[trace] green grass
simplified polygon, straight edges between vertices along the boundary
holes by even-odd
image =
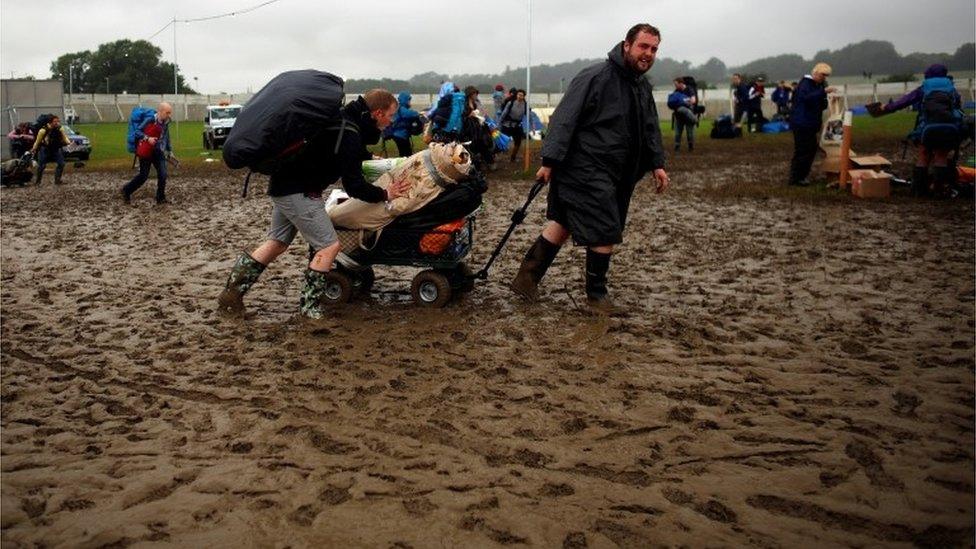
[[[88,166],[93,169],[125,168],[131,166],[132,154],[127,151],[125,143],[127,131],[127,123],[104,123],[100,124],[80,124],[73,126],[76,131],[90,138],[93,150]],[[174,152],[185,166],[222,166],[220,151],[208,151],[203,148],[202,138],[203,122],[181,122],[170,127]],[[901,140],[914,126],[915,114],[908,112],[900,112],[883,117],[858,116],[854,118],[855,140],[858,136],[871,137],[888,137]],[[661,125],[664,143],[671,144],[674,133],[669,120],[664,120]],[[704,120],[697,131],[699,139],[706,138],[712,127],[712,120]],[[748,136],[751,139],[788,139],[789,134]],[[537,157],[542,142],[532,140],[529,144],[532,159]],[[420,150],[425,146],[419,136],[413,138],[414,150]],[[396,154],[396,146],[390,141],[386,149],[391,156]],[[535,166],[527,174],[518,169],[516,174],[529,178],[534,174]],[[373,153],[382,155],[382,149],[377,145],[369,148]]]

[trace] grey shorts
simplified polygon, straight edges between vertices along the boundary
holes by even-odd
[[[315,198],[309,197],[301,193],[271,197],[273,204],[271,225],[268,234],[268,238],[290,245],[297,233],[301,233],[304,238],[315,251],[325,248],[337,241],[337,235],[332,223],[325,210],[324,198],[319,197]]]

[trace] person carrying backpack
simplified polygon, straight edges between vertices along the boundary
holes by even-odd
[[[499,118],[500,129],[502,133],[513,138],[514,144],[511,150],[510,157],[510,162],[515,162],[522,142],[526,135],[523,123],[526,113],[527,106],[525,90],[518,89],[516,92],[513,99],[506,104]]]
[[[687,131],[688,152],[694,150],[694,134],[697,123],[697,118],[694,112],[694,108],[697,103],[695,95],[689,94],[690,90],[683,78],[676,78],[673,82],[675,87],[674,91],[667,96],[667,105],[673,112],[673,119],[675,123],[675,134],[674,149],[677,153],[680,149],[682,132]]]
[[[793,107],[790,117],[790,124],[794,138],[794,153],[791,163],[789,185],[805,186],[809,184],[806,179],[809,174],[817,152],[819,134],[822,124],[823,112],[828,106],[827,94],[834,91],[834,87],[828,87],[826,80],[833,70],[827,63],[817,63],[810,74],[804,76],[795,88],[793,99]]]
[[[329,130],[307,137],[302,151],[271,173],[268,190],[273,206],[267,240],[251,253],[242,252],[235,262],[224,288],[218,298],[218,311],[240,316],[244,310],[243,297],[270,263],[286,251],[299,232],[315,252],[305,272],[305,286],[301,293],[300,314],[313,319],[323,318],[322,298],[326,290],[327,275],[341,248],[336,232],[325,210],[323,191],[341,177],[343,187],[350,196],[371,203],[389,201],[404,195],[410,188],[409,180],[395,181],[386,189],[367,183],[362,172],[362,161],[373,157],[365,147],[379,141],[382,132],[391,122],[398,108],[397,100],[389,91],[374,88],[340,109],[341,129]]]
[[[166,102],[161,102],[155,116],[145,120],[134,133],[134,138],[136,145],[135,153],[138,158],[140,172],[121,188],[120,192],[123,202],[127,204],[131,203],[131,196],[136,191],[148,180],[150,168],[155,168],[157,176],[157,185],[155,199],[157,206],[167,203],[165,192],[167,177],[167,159],[171,154],[171,143],[168,130],[172,112],[172,106]]]
[[[389,135],[393,140],[397,147],[399,157],[407,157],[413,154],[411,141],[410,140],[412,135],[417,135],[423,131],[419,113],[411,108],[412,95],[404,90],[398,94],[398,108],[389,127],[384,132],[385,135]]]
[[[61,185],[65,162],[63,148],[70,143],[61,126],[59,117],[55,115],[47,115],[47,121],[37,130],[35,139],[30,152],[30,158],[36,158],[38,166],[35,183],[40,184],[47,162],[56,162],[56,168],[54,181],[55,185]]]
[[[912,179],[912,193],[917,196],[928,196],[933,189],[937,196],[950,188],[955,183],[956,171],[950,167],[948,161],[950,153],[958,147],[963,137],[963,114],[961,110],[961,98],[944,64],[933,64],[926,69],[922,85],[894,101],[884,105],[878,105],[872,114],[879,115],[891,113],[912,106],[918,111],[915,127],[908,137],[916,145],[918,153]],[[934,177],[930,190],[929,171],[931,166]]]

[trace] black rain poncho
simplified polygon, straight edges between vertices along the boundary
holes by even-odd
[[[553,167],[548,200],[547,217],[563,225],[571,234],[576,245],[596,246],[617,244],[621,242],[629,204],[635,185],[648,171],[664,167],[664,154],[656,107],[649,81],[625,65],[621,42],[610,50],[607,61],[584,69],[573,80],[551,118],[542,149],[543,165]]]

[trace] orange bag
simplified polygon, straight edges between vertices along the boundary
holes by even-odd
[[[442,254],[450,244],[453,238],[453,233],[461,229],[465,223],[465,219],[461,219],[435,227],[431,232],[426,233],[421,239],[420,244],[420,251],[425,254],[436,255]]]

